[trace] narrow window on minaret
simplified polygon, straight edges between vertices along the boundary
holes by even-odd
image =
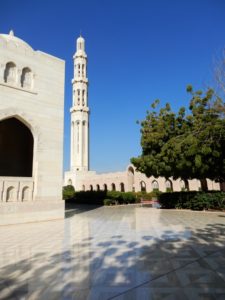
[[[77,122],[77,153],[79,153],[79,122]]]
[[[78,64],[78,75],[80,78],[80,64]]]
[[[75,105],[75,94],[76,94],[74,89],[73,94],[73,105]]]
[[[84,100],[85,94],[85,90],[83,90],[82,93],[82,103],[83,107],[85,104],[85,98]]]
[[[78,96],[78,100],[77,105],[80,105],[80,90],[79,89],[77,90]]]
[[[84,76],[84,64],[82,64],[82,76]]]

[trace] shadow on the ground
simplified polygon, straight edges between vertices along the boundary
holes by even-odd
[[[73,203],[70,201],[65,201],[65,218],[70,218],[77,214],[83,213],[88,211],[96,209],[100,207],[100,205],[81,204],[77,204]]]
[[[95,241],[93,237],[86,237],[68,247],[63,244],[61,252],[48,256],[46,249],[30,257],[8,265],[1,269],[0,276],[0,299],[59,299],[74,300],[99,299],[103,300],[116,299],[138,300],[145,299],[161,299],[167,296],[171,299],[192,299],[185,296],[189,293],[193,299],[224,299],[225,291],[225,251],[224,246],[225,224],[208,224],[207,226],[189,230],[192,235],[188,236],[186,231],[176,233],[170,230],[165,230],[158,238],[150,234],[139,236],[145,242],[145,246],[138,239],[134,241],[127,240],[120,234],[113,234],[114,229],[112,226],[112,235],[101,241]],[[84,212],[85,207],[75,208],[79,211]]]

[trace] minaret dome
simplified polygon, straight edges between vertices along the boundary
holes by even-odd
[[[83,37],[81,35],[77,40],[77,51],[81,50],[84,51],[85,51],[85,41]]]

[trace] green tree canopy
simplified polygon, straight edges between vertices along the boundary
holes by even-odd
[[[156,100],[151,106],[151,111],[147,113],[146,118],[141,123],[141,139],[142,153],[140,157],[130,159],[138,171],[145,173],[148,177],[153,176],[157,177],[162,176],[167,178],[172,176],[174,178],[191,179],[196,178],[201,180],[207,178],[221,182],[225,181],[225,133],[224,102],[210,89],[203,93],[202,91],[193,91],[192,87],[188,85],[187,90],[191,97],[188,111],[182,106],[177,113],[172,111],[168,103],[162,108],[158,110],[159,100]]]

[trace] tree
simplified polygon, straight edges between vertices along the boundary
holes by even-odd
[[[161,176],[166,177],[181,178],[184,180],[196,178],[202,180],[209,178],[221,182],[225,181],[225,121],[224,110],[225,104],[215,93],[212,89],[208,89],[204,94],[202,91],[193,91],[192,87],[188,85],[187,91],[191,96],[189,108],[189,113],[187,113],[185,108],[181,107],[177,113],[173,112],[169,104],[157,111],[159,101],[157,100],[151,105],[152,111],[147,113],[146,118],[141,123],[141,139],[142,153],[140,157],[130,159],[139,172],[145,173],[148,177],[152,176],[157,177]]]
[[[222,92],[224,96],[225,94],[225,49],[224,49],[221,57],[216,60],[215,67],[215,76],[216,82],[220,92]]]

